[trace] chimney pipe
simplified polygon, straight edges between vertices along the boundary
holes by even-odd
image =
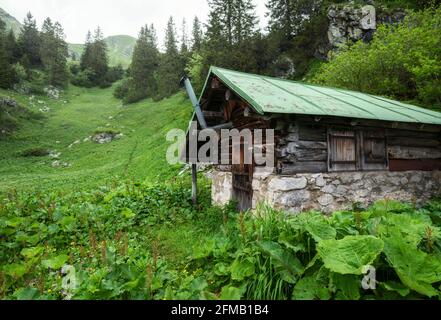
[[[186,75],[181,80],[180,82],[181,86],[185,87],[185,88],[194,108],[197,118],[202,129],[206,129],[207,128],[207,124],[199,103],[193,88],[189,79]]]

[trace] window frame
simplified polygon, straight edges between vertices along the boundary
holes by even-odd
[[[327,164],[328,172],[345,172],[368,171],[385,171],[389,170],[388,148],[387,137],[384,130],[381,130],[379,134],[377,129],[348,128],[347,127],[329,126],[327,132],[328,157]],[[354,139],[355,157],[355,161],[345,161],[333,160],[333,139]],[[384,141],[384,160],[375,161],[371,162],[366,160],[365,155],[365,142],[370,140],[379,140]],[[353,136],[337,134],[342,131],[353,132]],[[339,163],[342,166],[346,164],[349,165],[353,164],[353,168],[338,168]],[[370,132],[372,136],[367,137]]]

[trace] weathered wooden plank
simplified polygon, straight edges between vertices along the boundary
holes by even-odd
[[[441,170],[441,159],[431,159],[409,160],[394,160],[389,160],[389,171],[401,171],[420,170],[424,171]]]
[[[327,142],[315,141],[297,141],[294,143],[296,148],[305,149],[322,149],[326,150],[327,148]]]
[[[325,142],[326,140],[327,129],[323,126],[313,125],[303,125],[303,124],[299,126],[299,140],[308,141],[320,141]]]
[[[404,138],[409,137],[413,138],[426,139],[432,139],[439,140],[441,137],[439,131],[438,133],[434,132],[427,132],[410,130],[390,129],[386,129],[385,133],[388,138],[395,137],[400,137]]]
[[[421,147],[436,147],[440,146],[440,141],[435,139],[420,138],[410,137],[389,137],[388,140],[388,145],[395,146],[400,146]]]
[[[283,163],[281,166],[280,174],[285,175],[289,175],[297,173],[315,173],[326,172],[327,170],[327,163],[324,161],[320,162],[309,162],[287,163]]]
[[[405,160],[420,159],[441,159],[441,151],[440,149],[420,147],[393,146],[389,146],[388,149],[389,159],[401,159]]]
[[[295,155],[298,161],[304,162],[307,161],[327,161],[327,150],[317,149],[298,149]]]

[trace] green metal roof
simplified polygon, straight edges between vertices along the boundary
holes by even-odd
[[[238,95],[245,100],[260,114],[269,113],[301,114],[323,116],[332,116],[402,122],[432,124],[441,125],[441,113],[381,97],[345,90],[314,85],[234,71],[211,66],[209,78],[212,73],[216,76]]]

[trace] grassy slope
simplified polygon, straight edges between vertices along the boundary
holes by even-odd
[[[28,122],[12,138],[0,140],[0,192],[14,187],[21,190],[36,187],[40,189],[53,188],[68,190],[95,187],[116,179],[156,180],[160,176],[161,180],[176,174],[165,161],[165,152],[168,145],[165,139],[166,132],[172,128],[185,128],[191,115],[191,105],[182,93],[178,94],[171,98],[157,103],[148,100],[128,106],[122,106],[121,102],[112,96],[112,89],[84,89],[71,86],[59,101],[38,97],[39,100],[44,100],[51,109],[44,120]],[[53,160],[48,157],[23,158],[18,153],[35,147],[41,147],[61,152],[60,161],[73,164],[70,168],[53,168],[51,164]],[[93,134],[96,129],[112,129],[124,133],[123,139],[107,144],[99,145],[93,142],[83,142],[83,140]],[[0,89],[0,95],[11,96],[25,106],[29,105],[27,97]],[[68,146],[78,139],[82,142],[70,148]]]

